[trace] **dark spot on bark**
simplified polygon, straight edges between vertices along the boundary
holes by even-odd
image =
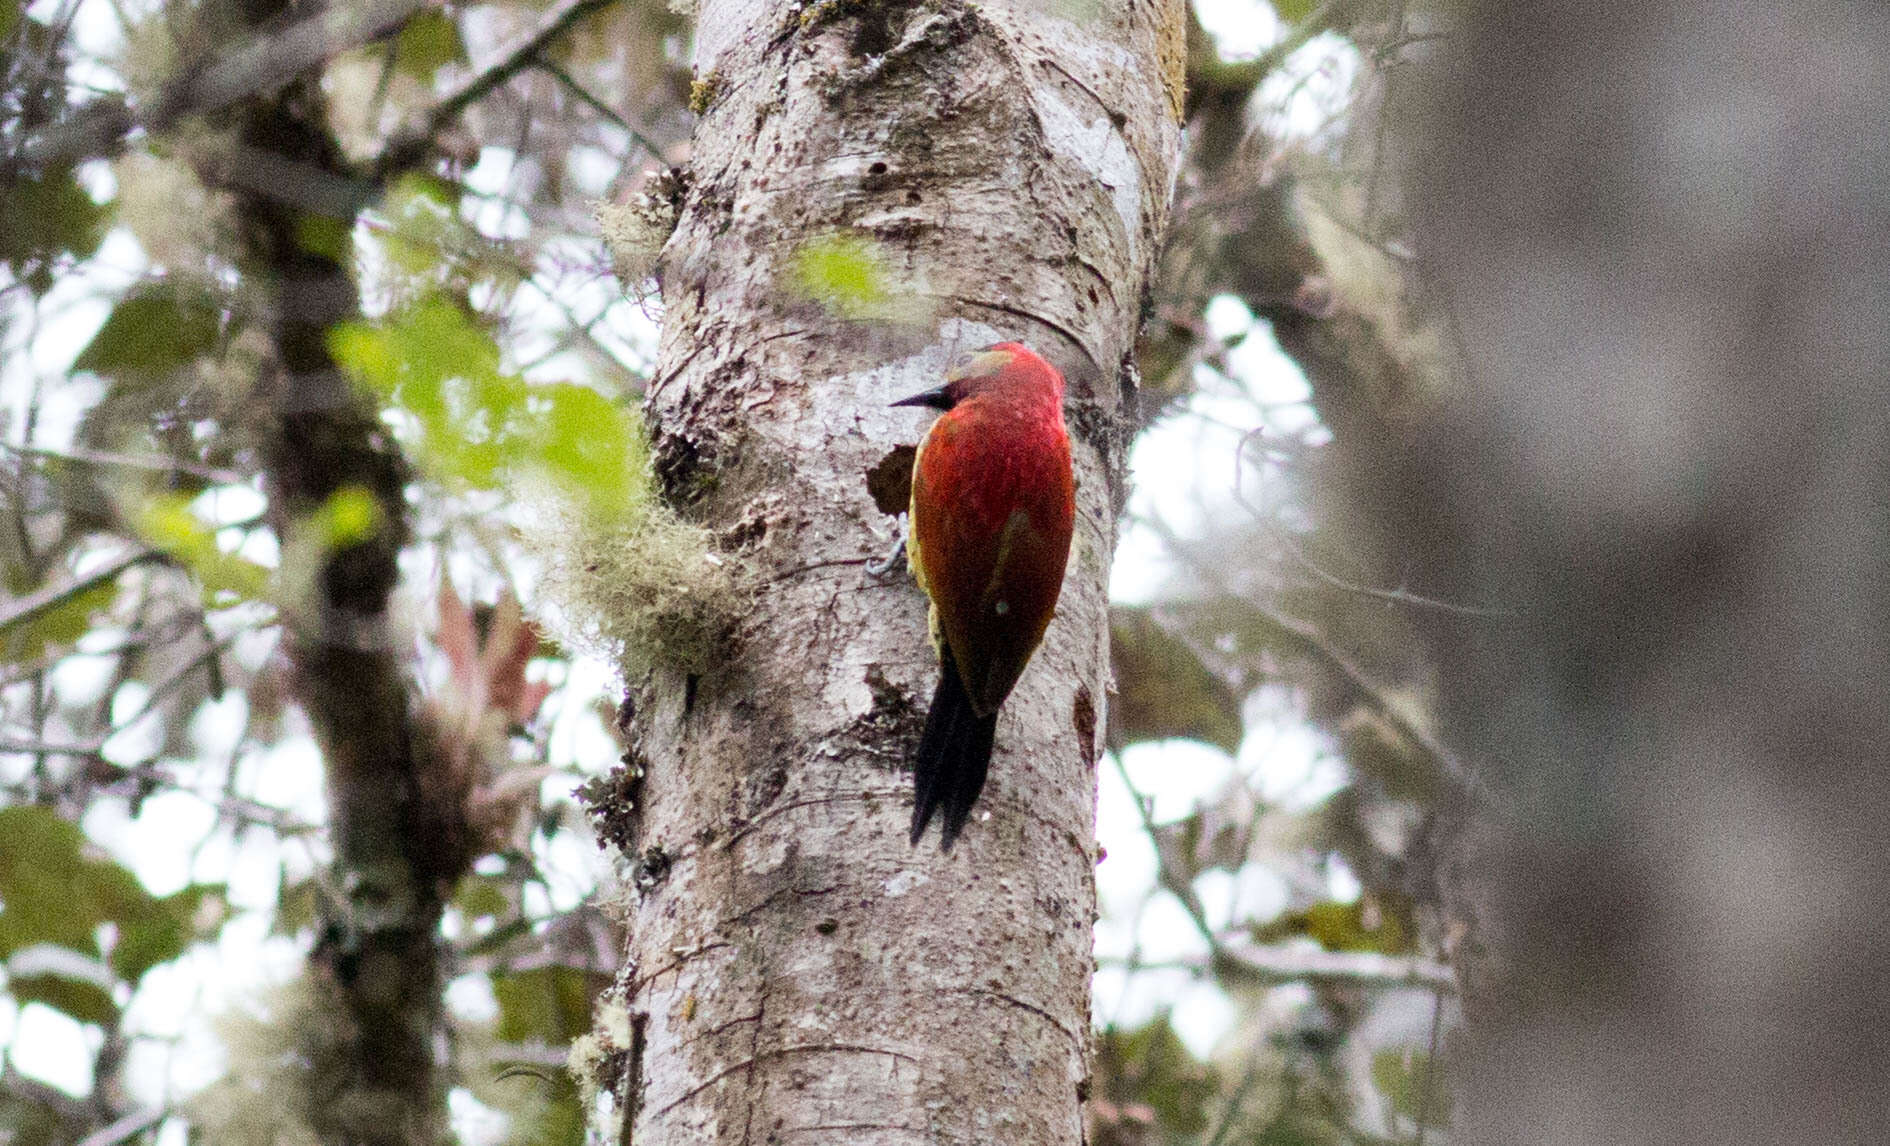
[[[883,513],[893,517],[909,509],[911,476],[917,447],[910,445],[901,445],[893,448],[879,462],[866,472],[866,483],[875,505]]]
[[[653,437],[653,468],[667,501],[680,508],[699,500],[715,485],[712,459],[697,441],[683,435],[659,430]]]
[[[1091,1077],[1086,1077],[1078,1081],[1076,1085],[1076,1095],[1079,1102],[1086,1102],[1090,1095],[1092,1082]]]
[[[920,192],[916,190],[909,190],[906,194],[905,198],[907,205],[919,205],[922,201],[922,196]]]
[[[874,663],[867,666],[864,679],[872,695],[875,710],[884,713],[902,713],[910,710],[913,706],[907,692],[887,678],[881,665]]]
[[[1079,685],[1074,697],[1072,709],[1072,726],[1089,764],[1094,765],[1100,755],[1097,733],[1097,714],[1092,695],[1086,685]]]
[[[626,691],[616,713],[614,724],[615,729],[622,735],[626,737],[630,735],[636,709],[634,694]]]
[[[686,675],[684,692],[683,713],[685,717],[692,713],[700,680],[699,674],[691,673]]]
[[[823,936],[830,936],[837,932],[839,925],[838,919],[828,918],[816,923],[815,930]]]
[[[906,13],[905,6],[897,3],[867,5],[860,13],[851,44],[852,53],[860,58],[882,55],[897,44]]]
[[[768,521],[759,515],[742,520],[722,534],[722,546],[725,550],[734,551],[757,545],[762,541],[768,531]]]
[[[886,163],[882,161],[876,161],[870,165],[868,170],[870,175],[883,175],[887,172],[888,168]]]
[[[631,878],[633,885],[642,893],[649,893],[666,879],[673,865],[673,859],[661,844],[653,844],[638,856],[632,867]]]
[[[1112,125],[1119,130],[1125,126],[1126,122],[1126,114],[1118,109],[1110,109],[1108,113]]]
[[[1087,287],[1087,296],[1091,304],[1098,304],[1100,300],[1099,295],[1094,286]]]

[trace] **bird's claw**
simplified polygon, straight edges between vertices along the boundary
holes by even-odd
[[[876,579],[884,579],[897,567],[905,556],[906,540],[902,533],[892,549],[881,558],[867,561],[864,567],[866,574]]]

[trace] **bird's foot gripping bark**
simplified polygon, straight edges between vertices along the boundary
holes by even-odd
[[[864,567],[866,574],[876,579],[885,579],[903,562],[906,552],[906,537],[902,531],[892,548],[881,558],[867,561]]]

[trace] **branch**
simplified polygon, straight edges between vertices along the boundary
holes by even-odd
[[[64,121],[26,140],[17,156],[0,165],[0,170],[29,165],[61,164],[114,153],[133,130],[160,131],[187,117],[217,111],[251,95],[273,91],[336,55],[366,45],[395,32],[415,14],[439,0],[380,0],[364,4],[335,6],[279,31],[256,33],[235,46],[218,52],[200,72],[172,85],[148,107],[132,108],[115,95],[94,101]]]
[[[521,72],[533,66],[539,54],[582,19],[610,5],[615,0],[563,0],[560,4],[544,17],[535,31],[504,54],[494,63],[448,92],[428,111],[419,127],[389,141],[375,163],[376,174],[383,175],[410,165],[416,154],[422,153],[443,130],[467,108]]]
[[[1216,58],[1207,66],[1213,69],[1216,86],[1231,88],[1252,88],[1285,63],[1290,56],[1319,35],[1334,28],[1347,13],[1351,0],[1325,0],[1263,53],[1252,60],[1226,61]]]
[[[167,559],[165,553],[141,546],[87,575],[61,585],[49,586],[18,600],[0,612],[0,633],[4,633],[42,614],[60,606],[98,586],[115,578],[133,566],[149,561]]]
[[[1440,993],[1455,991],[1457,984],[1451,968],[1442,962],[1415,956],[1396,956],[1373,952],[1335,952],[1318,949],[1294,949],[1235,940],[1222,942],[1217,956],[1231,970],[1271,982],[1319,982],[1381,988],[1420,987]]]
[[[661,162],[663,154],[660,148],[620,114],[606,104],[581,84],[563,68],[550,59],[541,57],[532,62],[537,68],[551,76],[576,98],[625,133],[651,156]]]
[[[1236,501],[1303,567],[1320,580],[1338,590],[1395,604],[1431,609],[1463,616],[1482,618],[1500,618],[1513,616],[1512,611],[1450,602],[1414,593],[1403,588],[1387,589],[1363,585],[1344,579],[1324,568],[1309,555],[1301,543],[1266,514],[1261,506],[1249,503],[1242,488],[1246,448],[1252,440],[1265,432],[1266,426],[1262,423],[1244,434],[1235,451],[1233,494]]]
[[[1199,559],[1191,544],[1177,534],[1166,522],[1153,515],[1142,519],[1173,552],[1186,559],[1215,593],[1238,603],[1294,643],[1309,657],[1324,663],[1337,674],[1388,723],[1432,759],[1440,775],[1465,792],[1487,798],[1490,794],[1487,786],[1453,752],[1408,717],[1390,699],[1385,688],[1373,680],[1341,652],[1329,645],[1314,627],[1280,613],[1236,592],[1218,573],[1213,563]]]
[[[77,1146],[113,1146],[131,1139],[162,1120],[168,1113],[163,1107],[154,1107],[129,1114],[80,1140]]]
[[[203,465],[173,458],[131,455],[74,447],[62,451],[44,448],[0,443],[0,448],[21,456],[79,465],[128,469],[161,474],[180,474],[200,479],[213,484],[240,484],[248,481],[248,475],[233,470]]]

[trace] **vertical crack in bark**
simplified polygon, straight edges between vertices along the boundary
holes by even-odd
[[[644,1073],[644,1058],[646,1051],[646,1035],[649,1017],[645,1012],[634,1012],[631,1016],[631,1039],[622,1080],[622,1098],[623,1112],[620,1138],[623,1146],[634,1146],[636,1118],[641,1110]]]

